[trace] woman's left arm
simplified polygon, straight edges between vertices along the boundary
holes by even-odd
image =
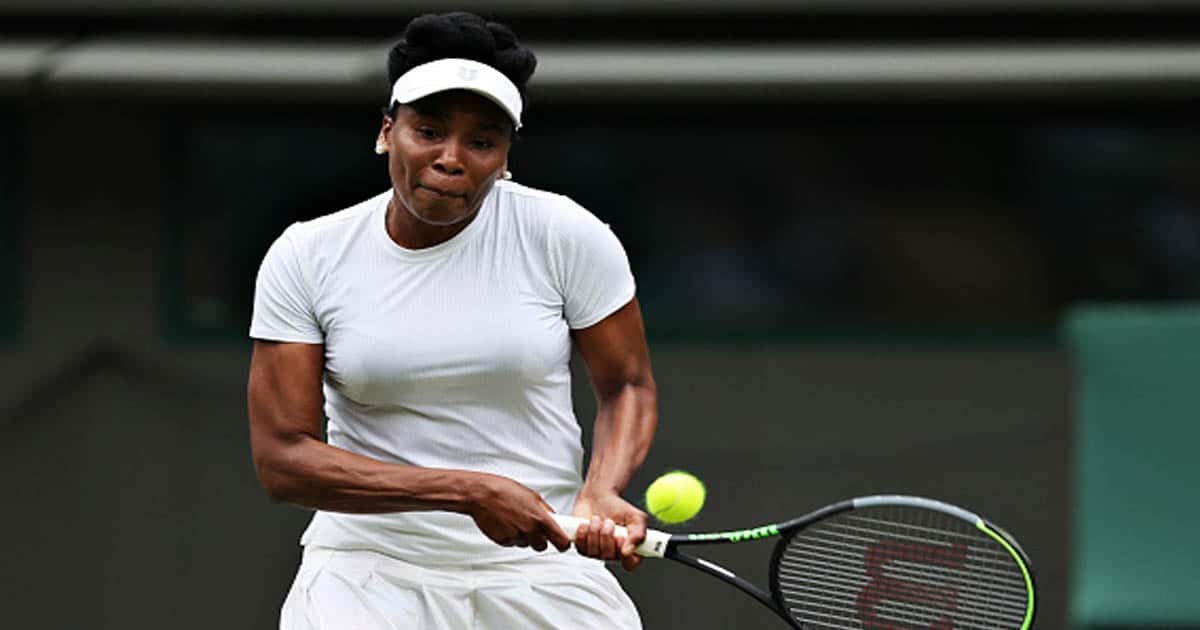
[[[578,529],[575,543],[578,550],[585,555],[607,560],[619,560],[627,571],[637,567],[641,559],[633,551],[644,540],[647,521],[645,512],[621,498],[620,494],[644,460],[650,448],[657,426],[657,390],[652,371],[639,303],[634,299],[597,324],[572,332],[576,347],[585,361],[598,403],[588,472],[574,509],[575,516],[591,517],[590,523]],[[616,539],[612,534],[617,523],[629,530],[628,540]]]

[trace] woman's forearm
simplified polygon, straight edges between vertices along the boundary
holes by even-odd
[[[320,438],[323,401],[321,383],[324,366],[323,345],[256,341],[252,358],[247,392],[252,456],[262,486],[272,499],[312,509],[354,513],[379,513],[421,510],[444,510],[467,512],[489,498],[488,492],[500,485],[501,477],[460,470],[431,469],[384,462],[329,445]]]
[[[261,483],[273,500],[319,510],[353,513],[380,513],[425,510],[442,510],[466,513],[476,504],[481,493],[486,492],[490,475],[461,470],[435,469],[382,462],[326,444],[308,434],[279,438],[263,456],[256,458],[256,465]]]
[[[657,423],[657,391],[652,379],[648,377],[644,383],[627,383],[609,394],[600,396],[593,435],[592,454],[584,487],[584,491],[621,493],[647,456],[656,431]]]

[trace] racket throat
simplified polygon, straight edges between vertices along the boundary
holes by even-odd
[[[793,622],[768,593],[723,567],[710,561],[685,554],[672,547],[668,547],[665,556],[702,572],[717,578],[737,588],[755,599],[796,628],[804,629]]]

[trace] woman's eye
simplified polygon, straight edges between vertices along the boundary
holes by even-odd
[[[482,150],[492,149],[495,145],[495,143],[488,139],[477,139],[472,142],[472,145],[476,148]]]
[[[438,133],[435,129],[428,127],[420,127],[415,130],[418,136],[424,139],[434,139],[438,137]]]

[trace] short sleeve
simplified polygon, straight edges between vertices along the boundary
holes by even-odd
[[[558,285],[563,297],[564,316],[570,329],[582,329],[596,324],[631,301],[636,291],[635,282],[625,250],[612,230],[587,210],[568,199],[566,204],[557,211],[552,222],[549,241],[550,255]]]
[[[266,254],[260,267],[255,285],[254,302],[250,334],[252,338],[276,341],[306,343],[324,343],[324,338],[315,314],[312,299],[312,292],[303,269],[301,256],[296,244],[293,228],[289,228],[275,241]]]

